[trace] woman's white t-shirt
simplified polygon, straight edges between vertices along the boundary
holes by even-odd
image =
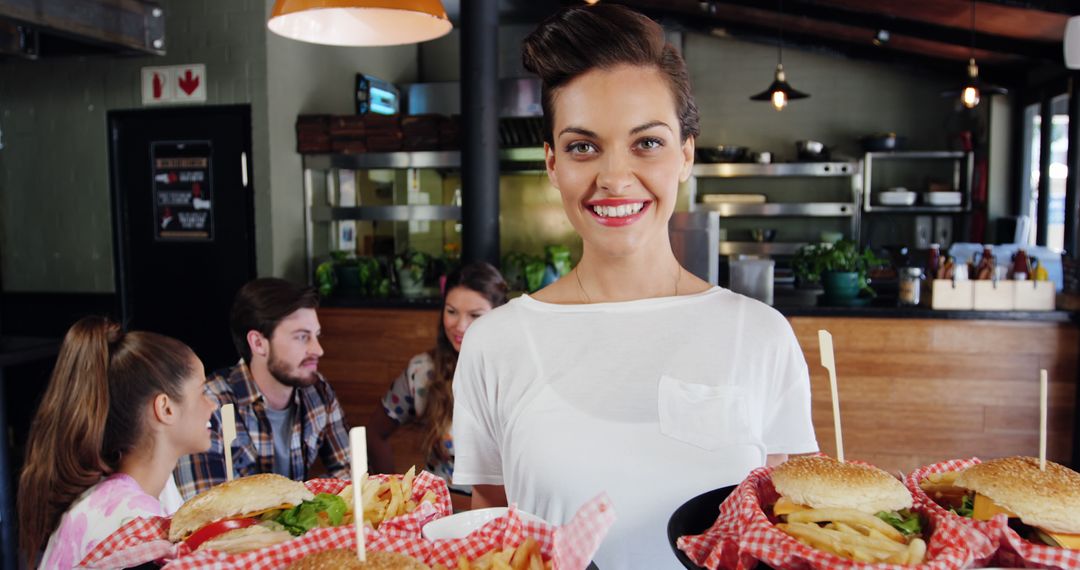
[[[456,449],[455,484],[505,485],[508,500],[554,524],[566,523],[580,506],[603,491],[612,498],[618,518],[594,559],[603,570],[628,568],[659,569],[680,567],[666,540],[666,524],[672,512],[688,499],[709,490],[738,483],[754,468],[764,465],[766,454],[805,453],[818,450],[811,419],[808,367],[788,321],[770,306],[716,286],[700,294],[625,302],[558,306],[523,296],[489,313],[470,327],[461,350],[453,385],[455,400],[453,433]]]

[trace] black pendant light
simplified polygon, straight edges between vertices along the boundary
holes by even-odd
[[[783,37],[783,9],[782,0],[779,0],[779,29],[778,60],[773,81],[767,89],[750,97],[751,100],[760,101],[770,101],[777,111],[781,111],[787,104],[789,100],[800,99],[810,97],[806,93],[796,90],[787,83],[782,61]]]
[[[983,94],[987,93],[998,94],[1004,94],[1008,91],[1003,88],[983,83],[979,78],[979,69],[974,56],[975,46],[975,0],[971,0],[970,56],[967,67],[967,78],[959,92],[960,102],[966,109],[974,109],[980,102]],[[942,94],[948,96],[957,96],[957,91],[949,91]]]

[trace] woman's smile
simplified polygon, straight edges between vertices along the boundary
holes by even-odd
[[[645,215],[652,203],[650,199],[600,199],[598,200],[589,200],[584,203],[585,208],[599,224],[610,227],[623,227],[635,223]]]

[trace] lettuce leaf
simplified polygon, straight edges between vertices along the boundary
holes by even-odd
[[[913,513],[907,509],[899,511],[894,511],[888,512],[884,511],[876,513],[877,517],[889,524],[906,536],[915,535],[920,535],[922,531],[921,521],[917,514]]]
[[[276,517],[274,521],[284,526],[293,536],[298,536],[314,528],[340,525],[347,510],[347,506],[344,500],[335,495],[320,492],[312,501],[305,501],[292,509],[286,510]]]
[[[974,499],[973,495],[969,494],[963,497],[961,507],[957,508],[950,508],[949,511],[960,516],[970,518],[973,516],[973,507]]]

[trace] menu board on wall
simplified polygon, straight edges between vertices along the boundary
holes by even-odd
[[[213,241],[213,198],[210,141],[151,141],[152,185],[154,195],[155,241]]]

